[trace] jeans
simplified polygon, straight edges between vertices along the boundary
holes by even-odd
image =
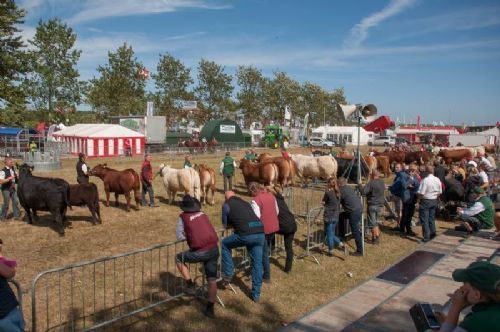
[[[232,175],[223,175],[224,181],[224,192],[229,191],[227,190],[232,190]]]
[[[89,177],[87,176],[77,176],[77,183],[80,184],[88,184],[89,182]]]
[[[17,192],[16,190],[3,190],[2,193],[3,200],[3,204],[0,216],[0,220],[2,219],[6,219],[7,217],[9,206],[10,200],[12,200],[13,210],[13,214],[16,219],[20,217],[19,203],[18,199]]]
[[[402,218],[401,216],[400,231],[402,233],[408,233],[412,231],[411,226],[412,220],[415,210],[415,203],[416,202],[412,201],[408,203],[403,203]]]
[[[10,311],[8,315],[1,319],[0,320],[0,330],[1,332],[5,331],[12,332],[24,331],[25,324],[21,312],[19,308],[16,308],[11,311]]]
[[[219,254],[219,248],[215,247],[206,251],[194,251],[188,250],[180,253],[176,255],[176,261],[183,263],[203,263],[206,277],[208,281],[217,280],[217,270]]]
[[[380,206],[378,205],[369,205],[367,209],[368,221],[368,225],[370,229],[377,227],[378,227],[378,223],[380,210]]]
[[[437,199],[423,199],[420,201],[419,214],[419,219],[422,225],[423,235],[423,240],[428,241],[432,238],[434,238],[436,234],[435,221],[435,213],[437,206]]]
[[[464,222],[466,222],[472,227],[474,231],[478,231],[482,226],[482,222],[473,216],[471,216],[464,214],[460,214],[458,217],[458,219]]]
[[[327,245],[329,250],[333,250],[334,246],[339,245],[342,241],[335,235],[336,227],[339,219],[329,218],[325,221],[324,225],[325,241]]]
[[[401,214],[401,204],[402,202],[400,197],[393,195],[391,197],[392,202],[393,200],[394,211],[396,215],[398,223],[400,222]]]
[[[225,238],[221,241],[222,269],[222,273],[224,277],[231,278],[234,273],[234,266],[231,251],[233,248],[246,247],[251,260],[251,266],[252,288],[251,295],[254,300],[260,299],[260,292],[262,284],[263,269],[262,258],[262,253],[265,240],[265,236],[264,233],[258,233],[256,234],[252,234],[241,236],[237,234],[233,234]]]
[[[362,234],[360,228],[360,224],[362,216],[362,211],[353,211],[349,213],[348,214],[349,222],[352,234],[354,235],[357,250],[358,254],[363,252]]]
[[[144,206],[147,204],[146,199],[146,193],[150,194],[149,195],[150,205],[153,206],[154,204],[154,193],[152,185],[153,184],[149,184],[143,181],[142,182],[142,205]]]
[[[271,276],[270,275],[270,254],[271,254],[270,250],[274,241],[274,233],[270,233],[272,234],[266,234],[265,236],[265,240],[263,248],[263,255],[262,259],[263,269],[263,279],[270,280]]]

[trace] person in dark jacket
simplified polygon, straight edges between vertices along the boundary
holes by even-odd
[[[147,205],[146,197],[146,193],[150,194],[149,195],[149,203],[150,207],[155,207],[154,198],[154,192],[152,183],[153,177],[153,173],[151,164],[152,158],[151,154],[147,154],[141,168],[141,174],[142,200],[142,205],[145,206]]]
[[[17,180],[17,174],[14,165],[14,160],[10,157],[6,157],[4,162],[6,166],[0,170],[0,181],[1,191],[3,199],[3,203],[2,208],[0,214],[0,221],[7,219],[10,201],[12,201],[12,205],[14,217],[14,219],[19,219],[21,213],[19,207],[19,201],[17,193],[16,184]]]
[[[417,198],[416,194],[420,184],[418,177],[418,167],[415,165],[410,165],[409,169],[409,173],[402,177],[402,201],[403,205],[402,216],[400,226],[400,234],[403,236],[416,236],[412,229],[412,219],[415,211],[415,207]]]
[[[336,228],[339,220],[340,210],[340,202],[339,198],[340,192],[335,178],[328,178],[327,187],[322,200],[322,203],[324,207],[324,226],[325,240],[327,244],[328,248],[328,255],[333,257],[333,252],[334,246],[337,246],[344,251],[344,254],[347,254],[347,248],[344,244],[335,234]]]
[[[234,265],[231,252],[233,248],[246,247],[251,260],[251,272],[252,284],[251,297],[254,302],[259,302],[263,276],[263,264],[262,259],[265,237],[263,224],[257,216],[249,203],[236,196],[234,192],[229,190],[225,192],[225,202],[222,208],[222,223],[225,228],[233,228],[233,234],[226,237],[221,241],[222,271],[223,280],[226,283],[230,282],[234,273]]]
[[[88,184],[89,182],[89,171],[90,169],[86,163],[86,158],[85,154],[81,153],[79,153],[77,165],[76,163],[77,181],[80,184]]]
[[[4,258],[2,255],[2,247],[3,243],[0,238],[0,331],[7,331],[11,332],[24,331],[24,321],[20,310],[18,301],[14,293],[10,287],[7,280],[14,277],[16,272],[16,261]]]
[[[452,172],[449,172],[446,176],[444,180],[444,186],[445,188],[443,194],[443,199],[445,202],[454,201],[462,201],[464,196],[464,188],[461,182],[457,180]]]
[[[286,261],[284,271],[288,273],[291,271],[293,262],[293,242],[294,236],[297,230],[297,225],[293,213],[290,211],[280,190],[277,190],[275,196],[277,203],[279,211],[278,217],[279,221],[279,229],[278,234],[282,234],[284,237],[284,243],[286,255]]]
[[[214,309],[214,303],[216,298],[217,288],[217,268],[219,255],[218,240],[218,236],[207,215],[201,211],[201,203],[195,198],[187,195],[183,197],[181,205],[182,212],[179,216],[179,220],[176,229],[176,235],[178,240],[186,240],[190,250],[179,253],[176,257],[176,265],[186,283],[185,292],[192,295],[196,294],[196,285],[192,280],[186,263],[203,263],[206,277],[208,284],[208,302],[204,314],[211,318],[215,318]]]
[[[357,256],[362,256],[363,252],[362,233],[361,234],[360,224],[362,216],[362,206],[360,198],[352,187],[347,186],[347,181],[344,177],[340,177],[337,181],[338,186],[340,191],[340,201],[342,206],[348,217],[351,230],[354,236],[356,245],[356,252],[350,255]]]
[[[360,184],[360,193],[367,198],[367,206],[368,226],[371,230],[373,244],[378,244],[380,240],[380,230],[378,224],[380,209],[385,203],[385,185],[382,179],[379,178],[379,172],[375,169],[371,174],[371,180],[363,188]]]

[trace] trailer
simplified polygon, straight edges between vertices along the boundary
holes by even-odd
[[[114,124],[120,124],[120,125],[135,131],[145,136],[146,145],[165,144],[167,131],[166,124],[166,116],[117,116],[115,117],[111,117],[111,122]]]

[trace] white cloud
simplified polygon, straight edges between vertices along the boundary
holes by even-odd
[[[381,23],[389,18],[398,14],[415,3],[416,0],[392,0],[384,9],[362,19],[360,23],[356,24],[350,31],[350,35],[346,41],[345,46],[352,48],[359,47],[368,36],[368,33],[371,28],[375,27]]]

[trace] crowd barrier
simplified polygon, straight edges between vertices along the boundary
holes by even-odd
[[[307,218],[307,217],[312,208],[313,209],[321,206],[322,199],[324,194],[324,189],[317,188],[287,187],[283,190],[283,194],[286,203],[290,210],[296,217]]]

